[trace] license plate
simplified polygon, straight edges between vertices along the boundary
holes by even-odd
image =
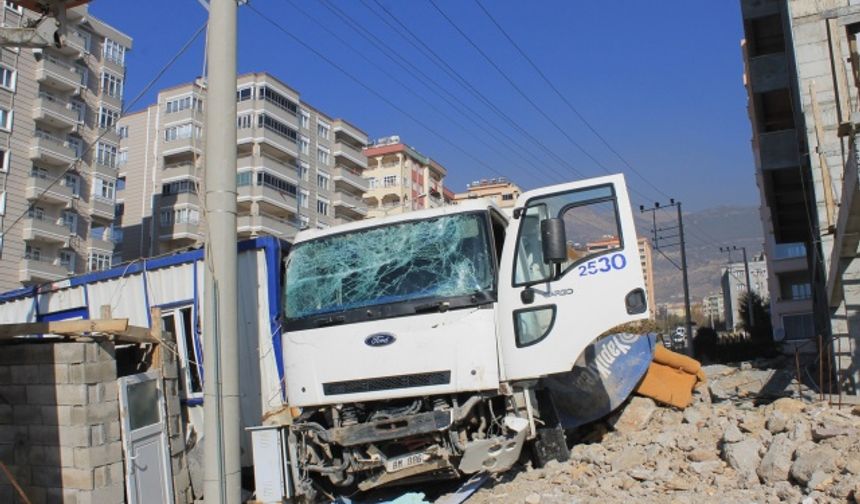
[[[429,459],[429,454],[420,452],[404,455],[386,460],[385,465],[386,472],[395,472],[422,464]]]

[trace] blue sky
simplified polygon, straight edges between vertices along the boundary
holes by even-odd
[[[239,72],[268,71],[300,92],[302,99],[330,115],[346,118],[374,138],[394,134],[448,168],[447,186],[460,192],[470,180],[504,175],[526,188],[606,173],[590,156],[611,172],[625,171],[635,205],[673,197],[684,202],[687,211],[727,204],[757,205],[740,46],[742,31],[738,1],[693,0],[516,2],[511,0],[480,0],[504,29],[597,132],[648,181],[634,174],[548,87],[500,33],[474,0],[433,0],[564,133],[535,110],[446,20],[428,0],[328,0],[335,10],[317,0],[255,0],[239,10]],[[145,2],[93,0],[90,12],[133,37],[135,45],[127,58],[126,102],[136,96],[207,18],[198,0],[149,0]],[[379,8],[380,4],[522,130],[512,127],[383,21],[396,22]],[[204,44],[202,36],[133,109],[152,103],[158,89],[189,81],[202,73]],[[414,65],[414,69],[400,67],[333,13],[338,10],[375,35],[387,48]],[[429,78],[443,88],[449,101],[463,103],[478,113],[483,130],[425,87]],[[266,21],[260,14],[301,39],[376,92],[371,92]],[[321,26],[295,9],[295,4],[321,22]],[[329,30],[350,43],[344,46],[325,30]],[[538,141],[563,161],[547,155]]]

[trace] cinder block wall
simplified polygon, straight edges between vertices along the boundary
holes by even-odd
[[[8,467],[32,502],[74,502],[78,504],[97,503],[111,504],[124,502],[124,472],[120,428],[116,369],[113,344],[108,342],[73,343],[69,342],[0,345],[0,458]],[[19,502],[18,496],[5,475],[0,474],[0,502]]]

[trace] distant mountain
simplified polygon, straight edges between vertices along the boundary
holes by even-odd
[[[749,257],[758,254],[763,250],[763,236],[758,207],[722,206],[684,214],[684,221],[691,303],[699,303],[704,296],[720,290],[720,269],[728,262],[728,255],[719,251],[720,246],[745,246]],[[658,303],[683,302],[682,274],[664,255],[654,251],[655,296]],[[637,214],[637,228],[639,236],[652,238],[652,222],[650,213]],[[669,228],[676,224],[674,209],[660,210],[657,227]],[[680,265],[679,247],[668,247],[663,251],[668,258]],[[740,251],[732,253],[732,261],[740,261],[743,255]],[[677,233],[672,229],[664,229],[660,234],[669,236]],[[661,241],[665,243],[677,243],[677,237]]]

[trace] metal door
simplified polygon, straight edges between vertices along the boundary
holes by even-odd
[[[503,377],[508,380],[533,378],[570,371],[578,357],[597,336],[619,324],[647,317],[644,283],[632,213],[623,175],[612,175],[528,191],[518,198],[516,210],[507,231],[500,270],[498,319],[499,343],[502,350]],[[564,223],[568,259],[556,269],[543,260],[541,221],[559,217]]]
[[[125,453],[126,485],[127,503],[132,504],[169,504],[173,502],[173,492],[172,475],[164,406],[165,404],[161,380],[156,372],[148,372],[125,377],[119,379],[120,403],[122,422],[123,448]]]

